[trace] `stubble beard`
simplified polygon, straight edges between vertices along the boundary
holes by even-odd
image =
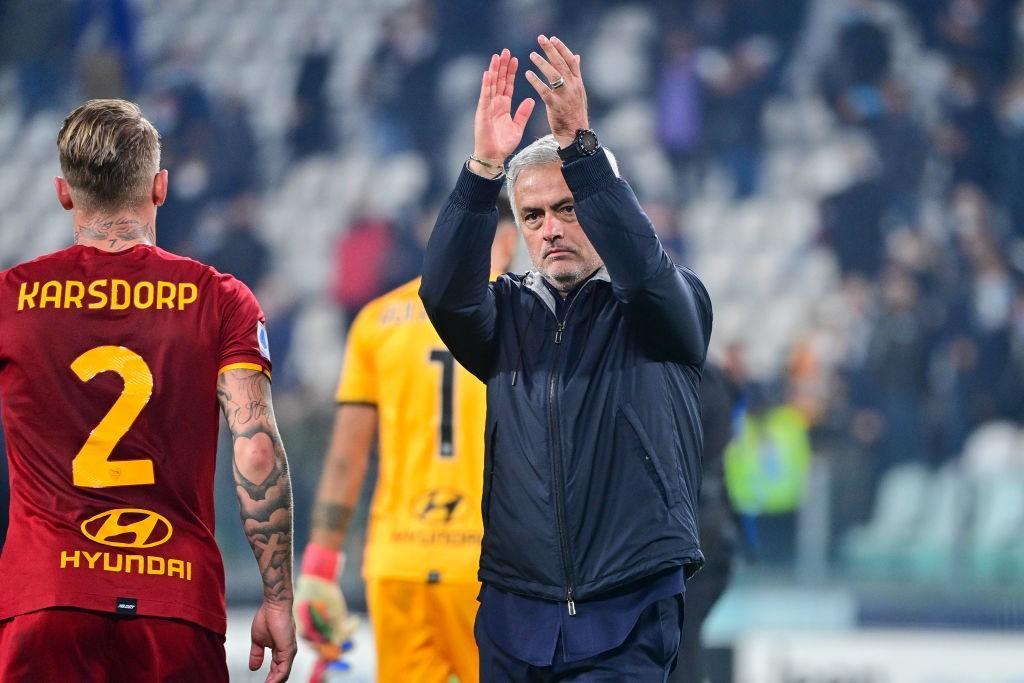
[[[564,293],[569,293],[580,283],[588,277],[599,268],[601,264],[593,264],[582,261],[567,270],[560,270],[557,272],[553,272],[549,269],[542,267],[538,269],[542,277],[546,280],[558,291]]]

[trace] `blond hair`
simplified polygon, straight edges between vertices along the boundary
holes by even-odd
[[[144,118],[138,104],[118,99],[95,99],[88,101],[71,112],[64,120],[57,138],[61,169],[79,204],[86,210],[117,210],[142,204],[149,198],[155,174],[160,170],[160,136],[152,124]]]

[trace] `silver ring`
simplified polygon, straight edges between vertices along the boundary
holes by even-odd
[[[557,80],[550,84],[549,83],[549,88],[552,90],[559,88],[565,85],[565,81],[564,77],[559,77]]]

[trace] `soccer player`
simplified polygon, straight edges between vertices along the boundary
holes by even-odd
[[[121,100],[92,100],[72,111],[59,131],[58,148],[63,177],[54,179],[59,202],[73,214],[74,245],[0,272],[0,394],[11,478],[10,530],[0,563],[0,681],[228,681],[224,643],[226,624],[223,565],[214,537],[214,477],[219,402],[232,433],[234,474],[243,524],[263,578],[264,600],[253,621],[249,667],[259,669],[267,646],[273,651],[268,681],[286,680],[296,651],[291,587],[291,495],[287,461],[274,418],[269,381],[271,366],[263,313],[246,285],[197,262],[155,247],[156,215],[167,195],[168,174],[160,168],[160,137],[135,104]]]
[[[371,509],[364,567],[370,615],[377,645],[377,680],[416,683],[446,683],[453,674],[463,683],[479,680],[478,661],[473,632],[479,586],[476,577],[482,533],[481,513],[485,386],[455,362],[429,323],[418,294],[418,278],[369,303],[356,318],[350,329],[339,389],[335,425],[313,511],[313,532],[305,551],[296,596],[300,635],[316,644],[341,644],[355,630],[337,583],[344,562],[341,550],[362,483],[375,434],[379,434],[379,471]],[[510,264],[518,236],[509,212],[500,224],[491,252],[491,272],[504,272]]]

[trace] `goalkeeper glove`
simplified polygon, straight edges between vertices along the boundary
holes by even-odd
[[[310,542],[305,549],[295,595],[295,616],[300,636],[319,649],[337,651],[350,639],[358,624],[358,619],[350,615],[339,585],[339,580],[344,563],[344,554]]]

